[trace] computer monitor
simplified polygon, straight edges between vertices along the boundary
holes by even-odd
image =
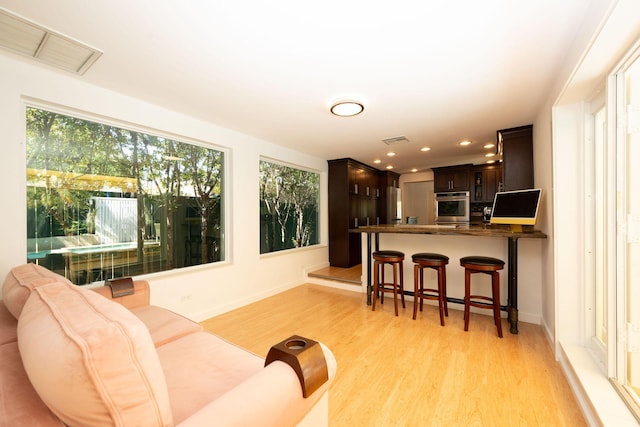
[[[495,194],[490,221],[491,224],[508,224],[514,226],[531,225],[535,225],[541,197],[542,189],[527,189],[525,190],[499,192]]]

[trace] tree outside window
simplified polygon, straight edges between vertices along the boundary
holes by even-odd
[[[162,137],[35,108],[27,108],[27,261],[39,263],[65,276],[78,285],[117,277],[141,274],[224,260],[222,223],[224,152]]]
[[[320,177],[318,173],[304,170],[269,161],[260,160],[260,250],[261,254],[319,244],[318,226],[319,208],[319,185]]]

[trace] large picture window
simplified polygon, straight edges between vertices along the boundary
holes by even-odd
[[[26,108],[27,192],[27,261],[38,263],[65,276],[78,285],[112,278],[149,273],[224,260],[223,200],[224,152],[163,137],[69,116],[36,108]]]
[[[319,209],[319,185],[320,177],[318,173],[300,169],[261,159],[260,164],[260,254],[313,245],[319,243],[318,225]]]

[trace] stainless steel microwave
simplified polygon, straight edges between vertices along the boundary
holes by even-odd
[[[446,192],[442,193],[435,193],[435,220],[436,224],[464,223],[470,221],[470,197],[469,192]]]

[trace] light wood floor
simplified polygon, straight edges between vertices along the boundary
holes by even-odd
[[[333,351],[338,362],[338,371],[329,393],[329,419],[332,426],[582,426],[586,424],[563,374],[554,359],[547,340],[540,326],[520,322],[518,335],[509,334],[507,321],[503,320],[504,339],[498,338],[491,317],[471,313],[469,332],[463,332],[462,312],[451,309],[444,328],[439,325],[437,309],[429,305],[412,321],[412,302],[395,318],[391,297],[372,312],[365,295],[316,285],[303,285],[291,290],[203,322],[206,329],[264,357],[272,345],[294,334],[321,341]]]

